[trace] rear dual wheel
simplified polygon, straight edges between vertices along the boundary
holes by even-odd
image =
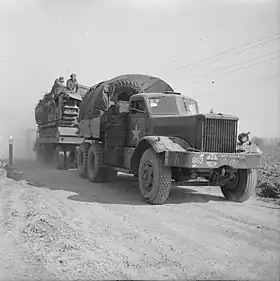
[[[36,149],[35,147],[36,151],[36,160],[40,163],[44,163],[44,153],[43,155],[44,151],[43,146],[40,144],[36,144]]]
[[[93,142],[91,146],[89,148],[87,154],[87,160],[86,164],[87,168],[87,175],[90,180],[91,181],[95,183],[108,182],[116,180],[117,172],[111,168],[103,166],[103,147],[100,143],[96,142]]]
[[[37,144],[36,147],[36,158],[39,163],[44,164],[52,164],[54,160],[54,155],[55,151],[54,146],[53,144]]]
[[[89,149],[88,154],[87,165],[88,177],[92,182],[97,183],[103,182],[105,177],[105,171],[103,167],[102,168],[103,158],[103,149],[100,143],[94,142]]]
[[[88,176],[87,166],[89,147],[90,149],[90,144],[88,143],[82,143],[79,147],[77,153],[77,167],[78,173],[81,178],[87,178]]]

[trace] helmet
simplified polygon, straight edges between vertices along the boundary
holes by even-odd
[[[73,78],[71,77],[76,77],[76,74],[71,74],[70,77]]]

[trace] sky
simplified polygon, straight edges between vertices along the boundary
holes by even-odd
[[[200,112],[215,111],[240,117],[239,131],[245,131],[261,137],[280,137],[279,95],[280,91],[280,23],[280,0],[117,0],[0,0],[0,70],[1,84],[0,123],[1,129],[0,144],[5,143],[9,135],[19,138],[27,128],[36,128],[34,117],[35,105],[45,92],[50,91],[55,79],[60,76],[67,78],[72,72],[76,73],[78,82],[89,86],[118,75],[132,73],[142,73],[160,77],[169,83],[175,90],[194,98],[199,102]]]

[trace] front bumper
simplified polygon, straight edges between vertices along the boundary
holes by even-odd
[[[214,169],[218,168],[222,166],[228,166],[237,169],[256,169],[260,168],[261,164],[261,154],[253,152],[249,153],[213,153],[201,152],[179,151],[165,151],[165,166],[178,167],[185,168]]]

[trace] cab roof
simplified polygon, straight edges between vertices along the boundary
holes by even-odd
[[[150,98],[155,98],[165,96],[177,96],[186,98],[195,102],[197,101],[192,98],[188,96],[180,94],[182,93],[172,92],[165,92],[163,93],[141,93],[135,94],[130,97],[131,100],[139,99],[140,98],[145,98],[143,99]]]

